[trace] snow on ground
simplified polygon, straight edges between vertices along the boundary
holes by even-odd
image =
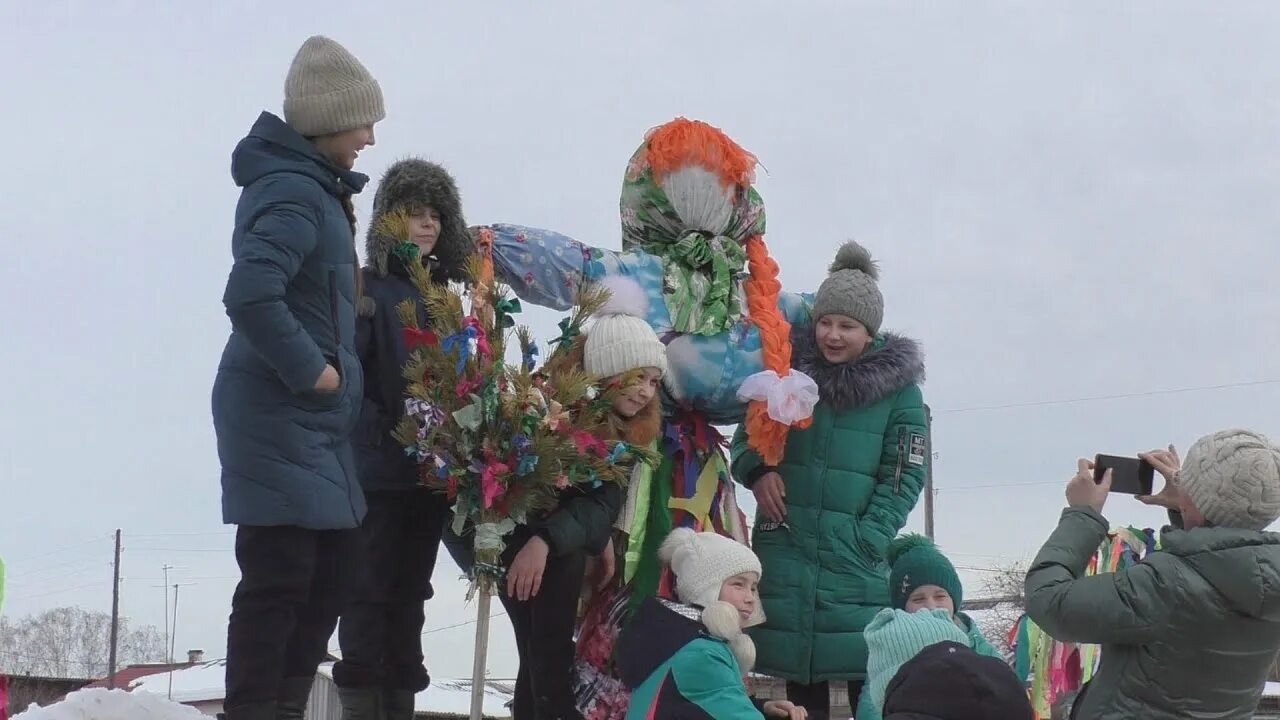
[[[23,712],[15,716],[13,720],[207,720],[206,716],[194,708],[172,702],[158,695],[147,693],[132,693],[119,689],[111,690],[96,688],[69,693],[61,702],[44,707],[33,705]]]
[[[430,713],[465,717],[469,716],[471,697],[471,684],[469,680],[433,679],[430,686],[415,696],[415,710],[420,713]],[[485,717],[508,718],[512,715],[506,704],[512,697],[486,684],[482,710]],[[332,678],[332,664],[326,664],[319,667],[319,673]]]
[[[207,661],[188,668],[146,676],[133,682],[130,689],[142,691],[169,698],[170,684],[172,680],[172,701],[192,704],[225,698],[225,659]],[[467,716],[470,708],[470,682],[466,680],[436,679],[428,689],[415,696],[416,711]],[[510,713],[505,704],[511,696],[487,685],[484,700],[484,714],[491,717],[509,717]],[[320,665],[318,673],[332,679],[332,663]]]

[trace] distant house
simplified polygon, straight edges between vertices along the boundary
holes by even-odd
[[[129,689],[135,681],[147,676],[191,667],[203,661],[203,650],[190,650],[188,654],[188,660],[183,663],[148,663],[129,665],[116,671],[114,682],[114,687],[122,689]],[[87,689],[111,687],[111,680],[108,676],[93,681],[84,687]]]
[[[54,703],[69,693],[82,688],[90,683],[90,679],[59,678],[24,675],[0,675],[4,680],[7,687],[7,708],[8,716],[13,716],[24,711],[33,703],[44,706]],[[5,695],[1,692],[0,697]]]
[[[153,693],[195,708],[207,716],[215,717],[224,712],[225,690],[225,658],[176,668],[172,672],[162,671],[136,678],[128,687],[131,691]],[[437,679],[431,686],[416,696],[416,717],[420,720],[452,720],[469,718],[470,694],[470,681]],[[337,689],[332,680],[332,661],[320,665],[308,703],[306,720],[341,720],[341,709]],[[504,720],[511,717],[506,705],[514,693],[514,683],[492,681],[485,684],[484,717],[490,720]]]

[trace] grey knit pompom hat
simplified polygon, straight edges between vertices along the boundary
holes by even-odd
[[[815,321],[826,315],[835,314],[848,316],[863,324],[871,336],[879,332],[883,317],[884,300],[877,284],[878,268],[867,249],[853,241],[849,241],[840,248],[830,269],[830,273],[817,292],[812,314]]]

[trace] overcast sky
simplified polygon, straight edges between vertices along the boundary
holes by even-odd
[[[329,34],[355,53],[383,85],[389,115],[357,168],[375,177],[400,156],[420,153],[456,173],[470,223],[505,221],[554,228],[601,247],[619,248],[618,194],[624,166],[646,130],[679,114],[715,123],[760,157],[771,247],[790,290],[815,290],[839,242],[856,237],[881,261],[887,327],[919,338],[928,354],[927,400],[935,409],[937,539],[965,571],[969,597],[980,595],[982,571],[1028,558],[1053,526],[1076,458],[1101,451],[1127,454],[1236,425],[1279,435],[1277,230],[1280,226],[1280,8],[1271,3],[1023,3],[681,2],[609,3],[101,2],[52,0],[0,5],[0,60],[5,72],[0,128],[9,173],[0,201],[3,408],[0,412],[0,553],[10,568],[5,613],[14,617],[69,603],[109,611],[111,531],[125,530],[122,611],[136,621],[164,626],[163,564],[182,586],[176,645],[221,656],[235,572],[230,528],[222,526],[209,393],[228,325],[220,301],[227,272],[236,189],[229,176],[230,152],[263,108],[279,112],[287,64],[308,34]],[[469,676],[472,625],[427,634],[428,665],[436,677]],[[429,630],[473,620],[454,566],[444,559],[427,613]],[[491,674],[511,678],[516,666],[508,624],[500,618],[492,629]],[[1118,496],[1107,507],[1112,522],[1158,525],[1161,514]],[[558,315],[530,310],[525,318],[545,340]],[[356,203],[367,219],[373,186]]]

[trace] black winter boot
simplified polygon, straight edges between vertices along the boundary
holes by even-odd
[[[280,687],[275,720],[303,720],[314,680],[314,676],[304,677],[285,678],[282,682]]]
[[[415,714],[415,692],[409,690],[391,689],[383,689],[383,696],[384,720],[414,720]]]
[[[383,694],[380,688],[338,688],[342,709],[341,720],[386,720],[387,716],[384,709]]]

